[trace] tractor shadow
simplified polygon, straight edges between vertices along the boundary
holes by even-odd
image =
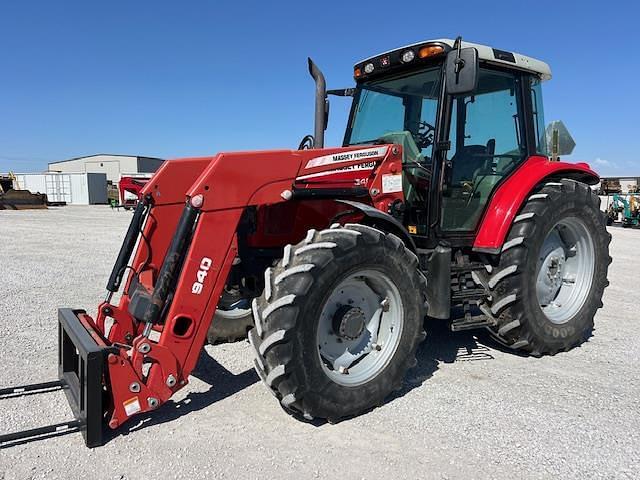
[[[432,377],[441,363],[470,362],[493,360],[492,352],[496,350],[518,355],[518,353],[504,348],[483,330],[474,330],[458,332],[450,332],[448,321],[428,320],[425,324],[427,336],[416,352],[417,365],[410,369],[404,379],[402,388],[388,397],[385,404],[403,396]],[[113,436],[124,435],[149,427],[173,421],[192,412],[204,409],[215,403],[233,395],[258,382],[259,378],[253,369],[249,369],[237,375],[232,373],[214,359],[203,348],[196,368],[191,374],[211,387],[204,392],[189,392],[186,397],[180,400],[170,400],[156,411],[140,415],[138,422],[132,425],[127,424],[114,432]],[[300,420],[318,427],[327,424],[325,420],[306,420],[300,417]]]
[[[210,386],[206,391],[189,393],[181,400],[169,400],[157,410],[140,415],[139,422],[130,425],[126,424],[120,429],[114,432],[114,436],[125,435],[148,427],[173,421],[190,413],[204,409],[215,403],[233,395],[258,382],[259,378],[253,368],[247,370],[239,374],[235,375],[215,360],[203,348],[197,364],[191,375],[197,378]]]
[[[438,320],[427,320],[425,324],[427,335],[426,339],[418,348],[416,355],[416,366],[410,369],[405,377],[402,389],[396,392],[388,398],[386,403],[403,396],[415,388],[419,387],[426,381],[431,378],[438,369],[441,363],[450,364],[457,362],[472,362],[485,361],[494,359],[492,351],[498,349],[498,345],[484,330],[474,330],[455,332],[450,331],[449,322]]]
[[[432,320],[426,322],[427,337],[417,350],[416,355],[417,364],[407,372],[401,389],[388,397],[385,404],[403,396],[432,377],[442,363],[469,362],[493,360],[492,351],[496,350],[518,355],[526,356],[502,346],[482,330],[450,332],[448,322]],[[173,421],[190,413],[204,409],[219,401],[234,395],[259,381],[258,376],[252,368],[236,375],[215,360],[203,349],[192,375],[211,387],[204,392],[190,392],[180,400],[171,399],[155,411],[144,413],[138,416],[135,423],[128,423],[116,430],[111,430],[105,427],[106,441],[141,430],[148,427]],[[70,434],[78,429],[70,429],[38,437],[3,444],[0,449],[11,447],[38,440]],[[299,419],[318,427],[327,424],[326,420],[311,420]]]

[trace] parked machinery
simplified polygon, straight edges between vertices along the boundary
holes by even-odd
[[[628,215],[625,214],[623,221],[623,226],[632,227],[640,227],[640,196],[634,195],[629,195],[629,204]]]
[[[142,190],[150,178],[145,177],[121,176],[118,186],[120,199],[120,205],[122,206],[127,210],[135,208],[139,201]]]
[[[0,210],[47,209],[48,202],[46,194],[33,193],[28,190],[23,190],[19,189],[16,176],[11,172],[5,176],[0,176]]]
[[[607,224],[611,225],[621,217],[621,222],[623,227],[636,227],[640,226],[640,201],[638,197],[634,195],[629,195],[628,198],[620,194],[614,194],[607,210]]]
[[[599,193],[602,195],[608,195],[622,192],[622,188],[619,179],[602,179],[600,183],[600,188]]]

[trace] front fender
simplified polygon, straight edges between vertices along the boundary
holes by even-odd
[[[404,226],[396,218],[367,204],[348,200],[336,200],[340,203],[346,204],[356,209],[366,217],[369,225],[380,229],[388,233],[392,233],[400,238],[411,251],[415,253],[416,249],[415,243]]]
[[[573,163],[550,161],[547,157],[539,156],[531,156],[520,167],[499,186],[492,196],[480,224],[473,246],[473,251],[495,254],[499,253],[513,221],[518,212],[534,188],[543,181],[561,178],[569,178],[592,185],[599,182],[599,176],[585,163]]]

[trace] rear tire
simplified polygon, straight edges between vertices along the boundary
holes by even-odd
[[[599,210],[599,199],[586,184],[567,179],[556,182],[548,182],[532,194],[516,217],[499,256],[487,268],[488,272],[482,281],[489,294],[484,310],[497,319],[497,326],[489,328],[495,337],[507,346],[538,356],[566,351],[586,341],[592,334],[595,312],[602,307],[602,293],[608,284],[607,272],[611,259],[608,249],[611,237],[606,228],[606,215]]]
[[[407,249],[398,237],[367,226],[347,224],[318,232],[310,230],[305,240],[294,246],[286,246],[283,261],[265,272],[265,291],[253,304],[256,327],[248,334],[255,351],[255,368],[262,380],[287,410],[306,419],[319,418],[335,421],[360,414],[382,403],[391,392],[401,388],[405,372],[415,364],[415,350],[425,336],[424,329],[426,280],[420,272],[417,257]],[[328,361],[327,341],[337,349],[344,340],[345,350],[360,356],[350,359],[337,370],[333,369],[344,356],[333,353],[334,364]],[[375,342],[384,338],[389,340],[378,349]],[[374,311],[379,313],[376,329],[371,322],[375,315]],[[345,302],[337,301],[335,295],[343,295]],[[331,318],[331,327],[327,327],[327,318]]]

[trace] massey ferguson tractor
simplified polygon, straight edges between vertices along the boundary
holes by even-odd
[[[569,350],[589,339],[607,282],[609,233],[592,186],[600,179],[587,164],[560,162],[557,142],[547,151],[541,85],[552,76],[546,63],[522,55],[457,40],[444,39],[414,44],[360,61],[354,67],[355,88],[326,91],[324,76],[310,59],[309,67],[316,84],[315,130],[294,150],[223,153],[210,157],[168,160],[145,186],[107,284],[107,295],[94,317],[79,309],[59,309],[59,380],[1,390],[3,397],[63,388],[76,418],[70,422],[1,436],[4,444],[65,430],[81,430],[89,448],[103,444],[109,433],[140,413],[156,410],[187,384],[207,338],[213,343],[247,337],[253,349],[256,372],[285,410],[300,418],[336,421],[367,412],[399,388],[425,335],[425,317],[447,322],[453,331],[486,327],[505,346],[537,357]],[[342,147],[323,146],[328,117],[328,96],[354,97]]]

